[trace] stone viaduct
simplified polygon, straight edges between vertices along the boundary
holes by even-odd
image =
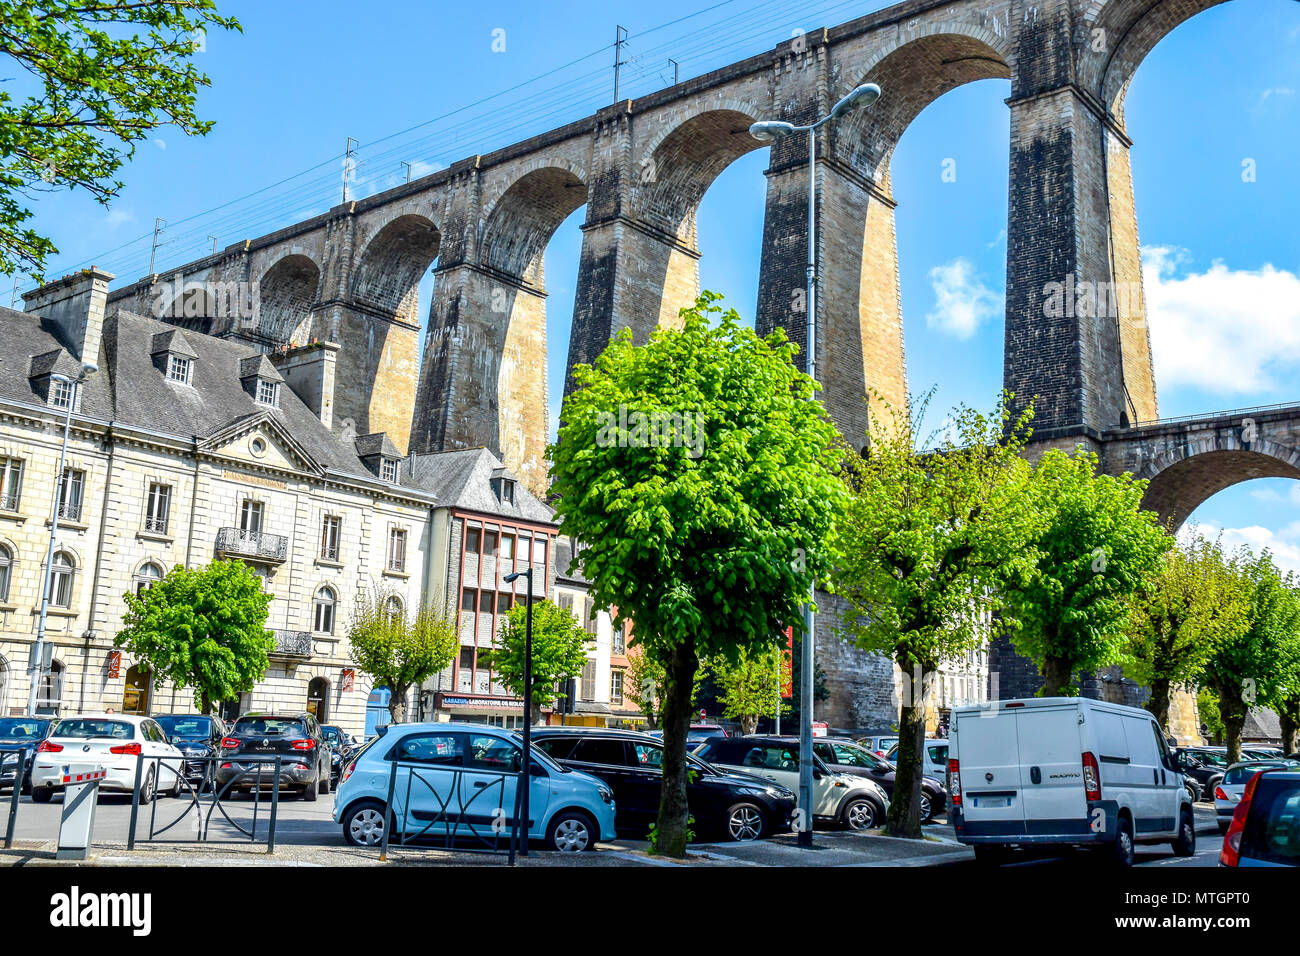
[[[544,250],[558,225],[586,205],[568,365],[593,360],[616,331],[629,326],[639,342],[693,300],[699,288],[695,210],[712,182],[732,161],[751,150],[770,148],[756,324],[761,333],[779,327],[803,344],[802,298],[808,164],[802,138],[762,145],[746,132],[756,119],[812,120],[861,81],[877,82],[885,93],[875,106],[821,132],[818,164],[821,278],[817,322],[823,397],[846,438],[865,444],[868,386],[899,403],[907,390],[890,165],[894,148],[913,119],[931,102],[956,86],[987,78],[1010,79],[1010,157],[1004,383],[1021,401],[1036,395],[1035,436],[1045,445],[1090,445],[1108,468],[1152,478],[1148,499],[1163,515],[1182,518],[1217,489],[1257,475],[1300,477],[1300,409],[1275,409],[1255,415],[1160,423],[1141,290],[1141,272],[1124,103],[1132,76],[1154,46],[1181,23],[1224,0],[908,0],[843,24],[792,38],[772,50],[487,154],[468,157],[444,170],[145,279],[112,294],[120,307],[194,314],[215,334],[237,336],[267,347],[318,338],[341,344],[334,422],[364,433],[384,430],[403,451],[490,446],[534,489],[544,489],[547,410]],[[833,721],[849,727],[875,724],[891,709],[888,686],[873,699],[863,664],[819,635],[831,684]],[[258,282],[261,308],[252,320],[222,316],[209,296],[170,310],[160,303],[159,282],[179,274],[185,283]],[[1050,290],[1066,283],[1127,290],[1090,307],[1046,308]],[[436,275],[422,360],[417,284],[432,266]]]

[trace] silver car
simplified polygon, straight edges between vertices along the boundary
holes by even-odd
[[[1263,769],[1278,768],[1295,770],[1300,768],[1300,760],[1284,759],[1246,760],[1232,765],[1227,771],[1223,779],[1215,785],[1212,796],[1214,800],[1220,833],[1227,833],[1234,813],[1242,798],[1246,786],[1254,775]]]

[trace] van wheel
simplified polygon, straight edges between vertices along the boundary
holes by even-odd
[[[1189,857],[1195,855],[1196,843],[1195,828],[1193,822],[1192,812],[1188,809],[1183,809],[1180,814],[1178,838],[1172,841],[1172,847],[1175,854],[1184,857]]]
[[[1133,866],[1135,861],[1135,846],[1132,825],[1127,817],[1122,817],[1118,820],[1116,837],[1110,848],[1110,860],[1114,865],[1127,868]]]

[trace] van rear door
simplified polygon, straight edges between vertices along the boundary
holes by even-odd
[[[1020,762],[1019,773],[1027,835],[1071,833],[1087,823],[1088,813],[1083,774],[1081,736],[1078,704],[1071,703],[1060,706],[1030,706],[1017,710]]]
[[[973,712],[958,712],[954,717],[953,738],[956,742],[955,748],[950,745],[950,755],[959,760],[964,822],[968,833],[988,836],[997,835],[1013,836],[1023,833],[1024,818],[1020,795],[1019,744],[1016,711],[997,707]]]

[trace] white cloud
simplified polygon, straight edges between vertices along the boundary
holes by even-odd
[[[1211,540],[1218,539],[1225,552],[1231,552],[1243,546],[1257,554],[1268,548],[1276,565],[1284,572],[1292,571],[1300,575],[1300,522],[1293,522],[1276,531],[1260,526],[1251,526],[1240,528],[1219,528],[1213,525],[1202,524],[1198,526],[1185,525],[1180,534],[1185,541],[1192,533]]]
[[[933,268],[928,273],[935,295],[935,308],[926,315],[927,326],[963,340],[970,339],[982,325],[1000,314],[1003,308],[1001,295],[988,288],[976,274],[973,264],[962,256],[947,263]]]
[[[123,224],[131,222],[135,220],[135,215],[132,210],[123,208],[117,208],[109,210],[104,219],[104,224],[107,229],[114,230]]]
[[[1262,93],[1259,101],[1261,106],[1271,97],[1285,97],[1294,96],[1296,91],[1292,88],[1286,87],[1276,87],[1265,89]]]
[[[1157,381],[1163,386],[1194,386],[1225,395],[1270,392],[1292,383],[1300,360],[1300,275],[1266,264],[1257,270],[1231,270],[1218,260],[1202,273],[1176,274],[1187,261],[1185,251],[1163,247],[1152,247],[1143,249],[1144,287]]]

